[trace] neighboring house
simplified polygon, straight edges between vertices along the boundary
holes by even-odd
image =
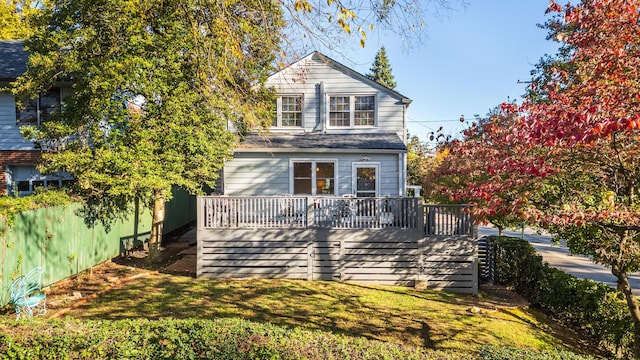
[[[30,100],[23,109],[18,109],[14,96],[5,88],[25,71],[28,57],[22,41],[0,41],[0,194],[12,194],[16,193],[22,195],[32,193],[37,186],[48,187],[60,187],[73,180],[68,173],[63,172],[56,174],[41,175],[34,167],[41,157],[41,150],[36,148],[33,142],[25,139],[20,135],[20,126],[27,125],[38,125],[46,120],[49,115],[60,109],[61,101],[68,88],[55,87],[41,94],[38,98]]]
[[[276,112],[270,129],[264,134],[248,133],[234,152],[233,159],[225,164],[221,188],[215,191],[229,196],[306,195],[354,195],[361,197],[406,196],[406,114],[410,99],[317,52],[314,52],[270,77],[266,85],[275,87],[277,94]]]

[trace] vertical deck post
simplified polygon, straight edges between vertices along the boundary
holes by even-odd
[[[204,213],[204,202],[202,197],[201,196],[197,196],[196,200],[197,212],[197,216],[196,220],[197,230],[201,230],[204,229],[204,217],[203,219]]]
[[[421,198],[412,199],[415,210],[416,231],[420,234],[418,242],[418,252],[415,286],[416,289],[427,289],[428,283],[427,275],[425,273],[426,270],[424,260],[427,255],[426,252],[426,244],[427,238],[424,221],[424,208]]]
[[[200,277],[202,274],[202,251],[203,247],[202,245],[202,241],[198,241],[199,235],[198,233],[202,232],[204,229],[204,200],[202,196],[197,196],[196,201],[197,210],[196,229],[196,244],[197,248],[196,259],[196,277]]]
[[[425,217],[424,206],[422,203],[422,199],[420,198],[415,198],[414,200],[413,198],[414,204],[416,221],[416,225],[417,231],[422,233],[424,236],[425,232]]]
[[[473,261],[472,262],[472,294],[476,295],[478,294],[479,280],[479,272],[478,274],[479,263],[477,253],[477,246],[476,248],[476,256],[475,256]]]
[[[306,197],[306,226],[307,228],[311,228],[315,226],[314,219],[314,204],[313,197]]]
[[[312,238],[309,234],[307,238],[308,239],[307,244],[307,281],[313,281],[313,264],[315,256],[315,253],[313,247],[313,240]]]

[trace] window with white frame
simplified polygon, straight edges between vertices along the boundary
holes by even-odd
[[[328,105],[329,127],[372,127],[376,125],[376,95],[338,95],[336,96],[330,95]]]
[[[273,125],[277,127],[302,127],[302,115],[303,95],[284,95],[278,97],[276,100],[276,120]]]
[[[51,174],[42,175],[35,167],[35,165],[23,164],[18,165],[8,165],[6,170],[7,188],[7,193],[22,196],[30,194],[38,188],[58,188],[72,185],[74,181],[73,177],[68,173],[63,171]]]
[[[317,195],[335,195],[336,188],[335,181],[336,178],[335,173],[336,165],[335,161],[317,160],[293,160],[292,165],[293,170],[291,182],[294,195],[298,194]]]
[[[26,102],[23,109],[19,109],[16,104],[16,121],[17,125],[33,125],[38,126],[48,119],[51,115],[60,110],[61,100],[61,92],[60,88],[55,87],[43,92],[42,92],[38,98],[31,99]]]

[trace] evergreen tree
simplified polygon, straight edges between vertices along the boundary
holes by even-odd
[[[387,56],[386,50],[383,45],[377,52],[369,74],[365,75],[370,79],[375,81],[393,90],[397,85],[394,79],[388,57]]]

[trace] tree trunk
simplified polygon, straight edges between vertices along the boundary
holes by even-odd
[[[153,211],[152,219],[153,217],[152,225],[149,242],[149,249],[148,262],[154,262],[158,260],[160,253],[160,246],[162,241],[163,225],[165,218],[165,202],[162,196],[157,195],[154,200]]]
[[[498,236],[503,236],[503,232],[504,228],[500,226],[496,226],[498,230]]]
[[[627,273],[621,269],[617,264],[612,267],[612,273],[617,279],[617,289],[624,294],[632,319],[634,327],[634,332],[633,336],[634,342],[634,359],[640,359],[640,309],[634,295],[633,295],[631,286],[628,280]]]

